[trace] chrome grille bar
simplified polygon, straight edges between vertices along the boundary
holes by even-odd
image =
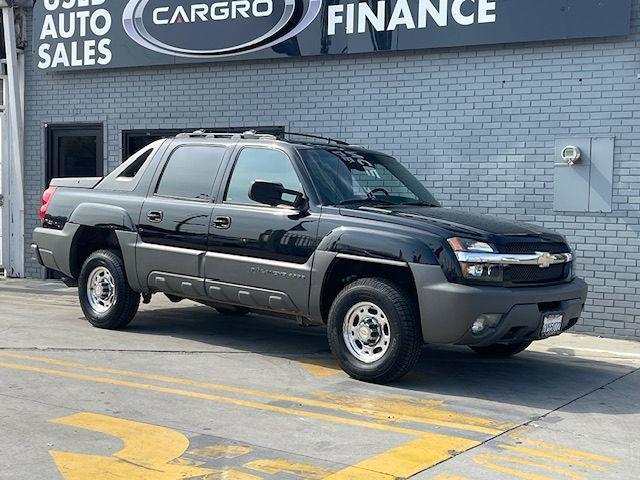
[[[459,262],[511,265],[536,265],[542,268],[547,268],[551,265],[570,262],[574,259],[571,253],[560,253],[536,252],[529,254],[486,253],[480,252],[456,252],[456,256]]]

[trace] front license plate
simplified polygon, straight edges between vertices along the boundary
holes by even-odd
[[[541,336],[544,338],[560,334],[561,333],[563,316],[562,314],[548,314],[543,317]]]

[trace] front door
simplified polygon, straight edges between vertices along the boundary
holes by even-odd
[[[101,124],[62,124],[58,125],[48,125],[46,129],[47,144],[46,167],[46,186],[48,186],[52,178],[73,177],[100,177],[104,176],[103,153],[103,128]],[[47,269],[47,278],[59,278],[61,274]]]
[[[311,258],[316,246],[318,219],[318,213],[304,212],[288,207],[273,207],[256,203],[247,196],[253,181],[260,180],[280,183],[287,189],[302,191],[301,183],[294,164],[285,152],[270,148],[246,146],[240,150],[222,193],[222,202],[216,204],[210,229],[209,248],[205,263],[205,272],[207,293],[214,301],[227,302],[250,307],[292,313],[306,312],[311,269]]]
[[[140,241],[136,249],[136,263],[140,280],[154,290],[192,298],[204,296],[204,276],[203,267],[210,220],[213,209],[213,198],[212,193],[217,175],[226,153],[226,145],[183,144],[174,148],[154,180],[152,190],[144,201],[139,222]]]

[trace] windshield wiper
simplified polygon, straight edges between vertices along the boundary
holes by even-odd
[[[343,206],[363,204],[369,204],[392,205],[395,203],[387,201],[378,199],[364,198],[358,199],[351,199],[340,202],[336,205]]]
[[[420,201],[417,201],[413,202],[403,202],[398,205],[406,206],[420,206],[435,207],[439,207],[439,205],[428,202]]]

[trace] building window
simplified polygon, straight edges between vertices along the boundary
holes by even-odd
[[[136,130],[124,130],[122,136],[122,160],[124,161],[141,149],[153,142],[160,139],[174,136],[180,133],[193,131],[197,128],[191,128],[187,129],[158,129]],[[277,126],[267,127],[256,127],[249,126],[247,127],[235,127],[205,128],[206,131],[213,131],[240,133],[249,130],[254,130],[258,133],[262,133],[271,134],[279,137],[283,135],[284,131],[284,127]]]
[[[103,128],[101,124],[61,124],[55,125],[49,124],[46,129],[47,141],[47,177],[46,181],[47,185],[52,178],[65,177],[103,177]]]

